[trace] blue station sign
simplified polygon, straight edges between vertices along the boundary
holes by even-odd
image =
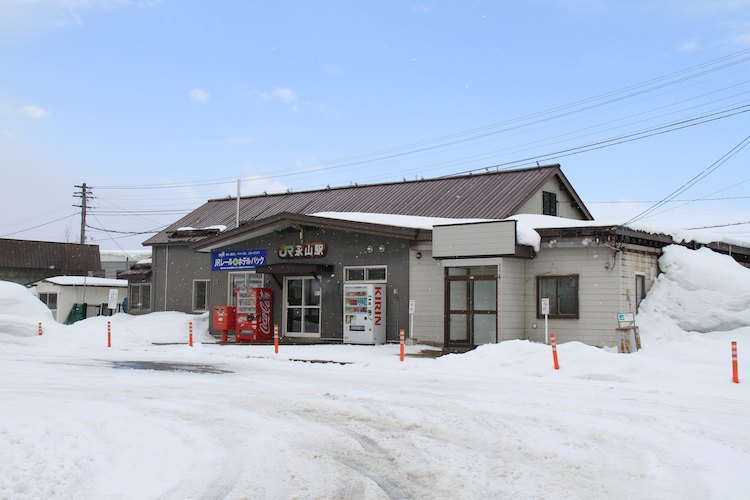
[[[212,252],[212,271],[233,270],[240,270],[253,269],[258,266],[262,266],[266,264],[266,249],[258,249],[254,250],[238,250],[230,251]]]

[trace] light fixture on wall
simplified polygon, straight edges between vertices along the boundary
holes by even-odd
[[[422,253],[418,251],[419,252],[416,252],[415,256],[417,259],[421,259],[422,257]]]
[[[367,253],[372,253],[373,251],[373,247],[370,245],[369,244],[366,248]]]
[[[379,245],[378,247],[378,251],[381,253],[383,253],[385,250],[385,246],[383,245]]]

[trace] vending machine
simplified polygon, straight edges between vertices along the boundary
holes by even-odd
[[[258,342],[269,341],[273,339],[272,316],[272,288],[250,288],[245,290],[236,288],[236,310],[235,337],[237,342]]]
[[[343,320],[344,326],[343,340],[345,343],[366,344],[378,344],[385,343],[386,337],[386,283],[373,284],[364,283],[360,284],[344,284]]]

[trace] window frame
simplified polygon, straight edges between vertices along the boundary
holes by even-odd
[[[639,309],[640,304],[646,296],[646,278],[645,274],[641,273],[636,273],[634,286],[635,304],[634,309],[636,313]],[[641,291],[640,298],[638,293],[639,289],[639,280],[641,283]]]
[[[57,319],[58,304],[58,300],[59,296],[57,292],[38,292],[38,299],[43,302],[54,315]],[[49,298],[54,295],[55,299],[54,302],[55,306],[54,308],[50,307],[50,303]],[[43,300],[42,296],[46,296]]]
[[[556,297],[548,297],[550,300],[550,311],[559,309],[559,301],[557,296],[559,296],[557,283],[561,280],[573,279],[575,284],[575,291],[574,295],[575,301],[575,314],[549,314],[547,318],[554,319],[574,319],[576,320],[580,318],[580,278],[579,274],[570,274],[566,275],[536,275],[536,311],[538,320],[545,318],[541,311],[541,284],[542,280],[549,280],[554,279],[556,282],[555,291]]]
[[[344,283],[387,283],[388,273],[388,265],[372,265],[370,266],[344,266]],[[370,279],[370,270],[384,270],[384,279]],[[350,279],[349,274],[352,271],[358,271],[363,270],[363,279]]]
[[[141,312],[150,311],[152,308],[152,304],[151,283],[130,283],[128,286],[128,312]],[[149,299],[148,304],[143,305],[143,290],[148,287],[149,295]],[[140,301],[137,303],[132,300],[133,295],[132,290],[134,288],[138,288],[138,293]]]
[[[557,203],[557,193],[550,191],[542,191],[542,215],[558,216]],[[549,207],[549,210],[546,208]]]
[[[205,312],[209,309],[210,297],[210,279],[194,279],[192,282],[192,304],[191,304],[193,312]],[[197,303],[196,286],[198,283],[202,283],[206,285],[205,286],[204,299],[205,303],[203,308],[198,308]]]

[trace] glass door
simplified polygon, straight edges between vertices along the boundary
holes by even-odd
[[[320,328],[321,292],[320,281],[312,277],[286,277],[284,281],[285,309],[285,336],[312,337],[320,338]]]
[[[449,268],[446,277],[446,345],[479,345],[487,343],[493,343],[497,341],[497,284],[496,267],[462,268]]]

